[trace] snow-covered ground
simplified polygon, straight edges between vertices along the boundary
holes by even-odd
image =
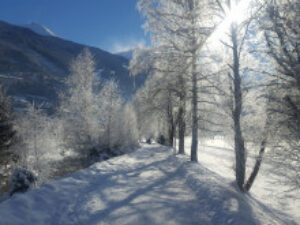
[[[282,177],[273,172],[274,168],[271,161],[267,158],[264,158],[261,168],[255,181],[250,191],[249,195],[252,200],[262,203],[275,215],[279,218],[283,219],[288,218],[298,224],[300,224],[300,190],[289,191],[291,187],[284,183]],[[234,157],[233,146],[220,137],[214,139],[202,141],[199,146],[199,163],[203,166],[213,171],[219,175],[232,181],[234,180]],[[254,151],[248,153],[247,170],[248,174],[252,170],[255,160],[254,160],[258,152],[258,148]],[[191,139],[186,137],[186,153],[189,155]]]
[[[198,225],[215,224],[223,225],[227,224],[242,225],[267,224],[271,225],[282,224],[297,224],[282,214],[272,210],[254,196],[241,194],[236,190],[235,185],[231,183],[232,177],[221,176],[222,171],[214,172],[206,167],[208,162],[201,161],[200,164],[190,162],[188,156],[174,156],[171,149],[157,145],[143,145],[143,147],[135,152],[103,162],[94,164],[89,168],[79,171],[69,176],[42,186],[25,194],[17,194],[10,199],[0,204],[0,224],[11,225],[26,224],[81,224],[114,224],[147,225],[157,224],[161,225],[170,224]],[[212,156],[213,161],[218,156]]]

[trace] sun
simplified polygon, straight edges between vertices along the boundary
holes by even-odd
[[[225,21],[228,23],[239,23],[243,18],[245,16],[246,4],[247,1],[245,0],[238,3],[234,0],[232,2],[231,0],[231,5],[226,7],[225,10],[225,16],[226,14]]]
[[[223,7],[224,11],[224,17],[223,21],[219,24],[217,28],[210,38],[209,40],[210,44],[212,42],[214,43],[219,42],[220,39],[223,39],[225,33],[226,34],[227,33],[230,27],[233,23],[238,24],[242,23],[247,17],[249,9],[249,4],[251,0],[239,0],[241,1],[235,0],[231,0],[230,2]]]

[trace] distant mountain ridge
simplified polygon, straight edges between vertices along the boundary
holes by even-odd
[[[32,22],[28,24],[22,25],[23,27],[31,29],[31,30],[40,35],[46,36],[50,36],[57,37],[57,35],[47,27],[43,25],[33,22]]]
[[[115,78],[119,83],[120,88],[125,98],[129,98],[135,92],[134,79],[129,75],[128,66],[129,60],[121,56],[112,54],[103,50],[93,47],[80,44],[54,36],[44,35],[40,35],[30,29],[0,21],[0,82],[3,83],[9,95],[13,96],[17,99],[29,100],[40,99],[46,99],[50,102],[56,102],[58,92],[63,89],[63,81],[69,73],[69,67],[70,63],[84,48],[88,48],[93,55],[96,63],[97,71],[101,71],[101,77],[105,79]],[[147,76],[143,75],[136,78],[136,86],[137,88],[143,84],[146,77]]]
[[[131,60],[133,56],[133,51],[135,50],[132,49],[127,51],[115,53],[118,55],[122,56],[127,59],[130,60]]]

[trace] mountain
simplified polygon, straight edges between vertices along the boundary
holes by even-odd
[[[130,98],[137,88],[142,85],[146,77],[145,75],[136,77],[136,89],[134,86],[134,79],[129,75],[128,66],[129,60],[121,56],[112,54],[103,50],[93,47],[80,44],[50,35],[40,35],[30,29],[0,21],[0,81],[6,89],[8,94],[14,97],[16,101],[15,105],[22,105],[27,101],[47,102],[51,105],[56,102],[58,94],[63,88],[63,81],[69,73],[69,67],[70,63],[84,48],[88,48],[94,56],[97,71],[101,71],[101,77],[104,79],[114,78],[119,81],[120,88],[125,98]]]
[[[33,22],[32,22],[29,24],[22,25],[23,27],[31,29],[33,31],[38,34],[46,36],[52,36],[56,37],[57,35],[52,31],[48,28],[43,25],[38,24]]]
[[[125,58],[129,60],[131,60],[133,56],[133,50],[127,50],[129,51],[120,52],[116,53],[116,54]]]

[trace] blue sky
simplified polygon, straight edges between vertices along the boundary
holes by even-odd
[[[0,19],[14,24],[26,24],[32,22],[42,24],[49,28],[57,35],[66,39],[85,44],[97,47],[113,52],[123,51],[136,45],[146,45],[149,41],[141,27],[143,23],[143,19],[140,15],[136,8],[137,0],[0,0]]]

